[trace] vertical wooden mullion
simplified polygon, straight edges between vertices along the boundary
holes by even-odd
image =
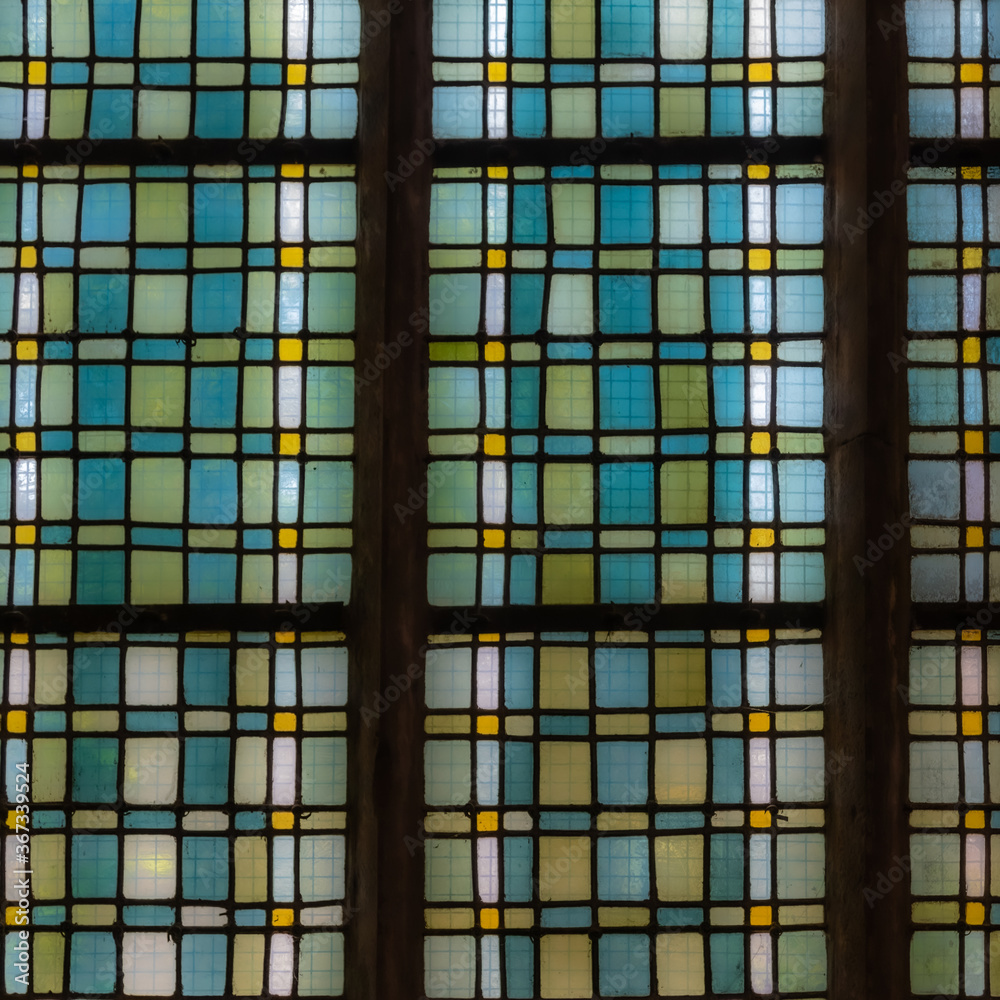
[[[865,705],[867,822],[864,829],[865,877],[862,887],[854,887],[854,911],[864,914],[866,987],[870,996],[893,1000],[909,996],[909,878],[879,899],[862,892],[909,855],[906,804],[908,742],[906,707],[898,692],[906,686],[909,637],[909,534],[906,530],[882,558],[857,570],[850,564],[855,556],[865,557],[869,539],[878,539],[889,525],[900,524],[908,508],[906,479],[907,423],[906,365],[891,364],[904,341],[906,328],[906,249],[905,164],[908,159],[906,44],[899,9],[888,0],[872,0],[866,10],[867,93],[858,94],[844,106],[844,130],[867,137],[866,183],[845,205],[837,240],[845,248],[867,243],[867,324],[863,312],[850,324],[851,314],[840,315],[842,336],[845,341],[852,329],[867,330],[867,421],[860,426],[864,432],[865,511],[863,536],[839,560],[841,571],[864,596],[864,627],[856,629],[860,655],[845,656],[834,665],[836,670],[855,662],[863,666],[864,682],[851,701]],[[844,810],[831,809],[831,819],[840,824],[851,821]],[[861,235],[845,227],[858,227],[860,215],[873,219]],[[847,19],[854,4],[837,4],[841,18]],[[864,112],[867,95],[867,128],[858,127],[855,119]],[[867,207],[874,202],[886,206],[879,217]],[[850,293],[838,302],[840,308],[852,309]],[[847,962],[852,951],[848,948],[840,953]]]

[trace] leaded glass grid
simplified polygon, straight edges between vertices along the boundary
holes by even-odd
[[[815,136],[822,133],[826,0],[519,0],[433,0],[434,138],[611,138],[627,136]]]
[[[962,996],[996,995],[998,988],[996,954],[998,912],[995,858],[997,814],[989,805],[998,798],[997,743],[993,738],[1000,730],[1000,651],[998,631],[969,627],[959,630],[922,630],[911,633],[908,685],[900,691],[908,707],[910,741],[908,786],[910,850],[906,863],[910,871],[910,988],[917,994],[945,993]],[[887,891],[885,884],[871,888],[874,902]]]
[[[342,633],[132,633],[112,632],[4,636],[3,759],[8,816],[5,843],[5,992],[17,996],[328,996],[342,993],[345,884],[347,651]],[[31,868],[29,910],[19,906],[24,869]],[[18,794],[31,803],[23,826],[19,823]],[[29,960],[18,947],[21,928],[28,927]]]
[[[287,138],[347,139],[356,136],[358,115],[358,58],[361,40],[360,7],[357,0],[65,0],[51,5],[45,0],[6,0],[0,10],[0,139],[83,140],[66,148],[67,162],[80,164],[99,142],[133,138],[179,140],[189,138],[254,140],[247,149],[260,150],[260,140]]]
[[[504,997],[681,996],[788,993],[818,996],[826,988],[824,802],[833,764],[825,758],[823,657],[819,631],[768,630],[502,634],[432,637],[427,659],[424,761],[426,812],[423,829],[407,846],[425,856],[425,989],[427,997]]]
[[[826,330],[823,276],[823,170],[819,165],[718,165],[592,166],[438,169],[432,191],[430,232],[429,535],[428,593],[432,604],[742,603],[817,602],[824,598],[823,336]]]

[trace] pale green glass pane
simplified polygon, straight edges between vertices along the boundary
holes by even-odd
[[[701,902],[704,892],[704,839],[702,835],[683,834],[655,838],[656,887],[659,900]]]
[[[187,58],[191,53],[192,0],[143,0],[140,18],[139,51],[140,58]]]
[[[696,804],[705,802],[707,791],[707,760],[705,739],[673,739],[657,741],[655,751],[655,791],[656,801],[661,804]]]
[[[423,843],[426,855],[425,868],[425,899],[430,902],[455,902],[473,899],[472,865],[471,842],[467,840],[449,840],[430,838]]]
[[[544,517],[548,524],[559,526],[574,524],[591,524],[594,518],[594,470],[590,464],[574,463],[549,463],[544,466],[543,480],[544,488]]]
[[[574,742],[552,742],[542,741],[539,747],[539,805],[572,805],[589,804],[591,799],[591,753],[589,744]]]
[[[593,428],[593,394],[592,371],[590,367],[579,365],[550,366],[546,373],[546,424],[551,429],[588,430]]]
[[[430,741],[425,744],[424,757],[425,801],[435,805],[458,805],[468,802],[470,797],[471,761],[469,744],[457,741]]]
[[[690,524],[705,523],[708,515],[708,463],[704,461],[666,461],[661,469],[661,499],[662,521],[667,524]]]
[[[959,993],[959,937],[957,931],[915,931],[911,939],[910,948],[910,989],[918,995],[953,995]]]

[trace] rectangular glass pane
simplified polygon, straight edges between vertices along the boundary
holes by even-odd
[[[826,988],[824,807],[827,781],[843,764],[825,755],[822,652],[818,631],[679,632],[557,633],[432,637],[427,657],[424,762],[426,814],[423,829],[408,847],[423,854],[425,875],[425,986],[427,997],[513,997],[682,996],[789,993],[821,998]]]

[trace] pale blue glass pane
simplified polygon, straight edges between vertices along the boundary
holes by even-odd
[[[912,184],[908,187],[907,198],[907,212],[908,234],[911,241],[928,243],[939,242],[955,242],[957,230],[957,199],[955,185]]]
[[[652,88],[634,87],[608,87],[602,89],[601,96],[602,118],[602,134],[607,137],[652,136],[654,131],[654,97]]]
[[[360,7],[357,0],[312,0],[313,32],[313,57],[319,59],[342,59],[356,57],[360,51],[361,25]]]
[[[606,804],[629,805],[645,804],[649,798],[648,777],[648,745],[642,743],[604,740],[597,745],[598,791],[598,801]]]
[[[311,92],[310,99],[311,108],[310,119],[310,127],[313,137],[323,139],[351,138],[356,134],[358,121],[358,92],[352,88],[316,88]]]
[[[648,186],[617,185],[601,187],[601,243],[647,244],[653,239],[653,212],[652,189]]]
[[[483,22],[483,4],[471,3],[466,0],[434,0],[432,36],[434,56],[448,58],[482,58],[484,51]]]
[[[0,56],[20,56],[23,51],[24,27],[23,23],[24,11],[23,0],[6,0],[0,7]],[[20,137],[20,127],[16,135]]]
[[[823,519],[825,512],[825,463],[820,460],[782,460],[778,465],[781,520],[785,522],[817,522]]]
[[[824,190],[821,184],[784,184],[777,187],[776,211],[776,225],[778,242],[786,244],[811,244],[820,243],[823,238],[823,210]]]
[[[953,91],[947,90],[910,89],[909,97],[910,135],[916,137],[948,137],[955,135],[955,101]]]
[[[822,332],[824,324],[824,288],[822,275],[786,275],[777,278],[777,328],[779,333],[801,333]]]
[[[825,0],[776,0],[775,9],[777,49],[779,57],[801,57],[821,55],[825,50]]]
[[[780,366],[777,372],[777,399],[776,403],[777,423],[784,426],[805,427],[818,427],[822,425],[824,393],[822,368],[814,367],[798,367]]]
[[[623,462],[600,467],[600,515],[602,524],[652,524],[654,515],[654,479],[652,462]]]
[[[983,17],[982,0],[961,0],[959,9],[960,45],[960,54],[963,59],[981,59],[982,51]]]
[[[820,705],[823,700],[823,670],[822,647],[818,645],[796,645],[777,646],[775,650],[775,698],[778,704],[805,705]]]
[[[953,0],[907,0],[905,7],[907,43],[910,56],[921,58],[950,58],[954,56],[955,38],[955,6]]]

